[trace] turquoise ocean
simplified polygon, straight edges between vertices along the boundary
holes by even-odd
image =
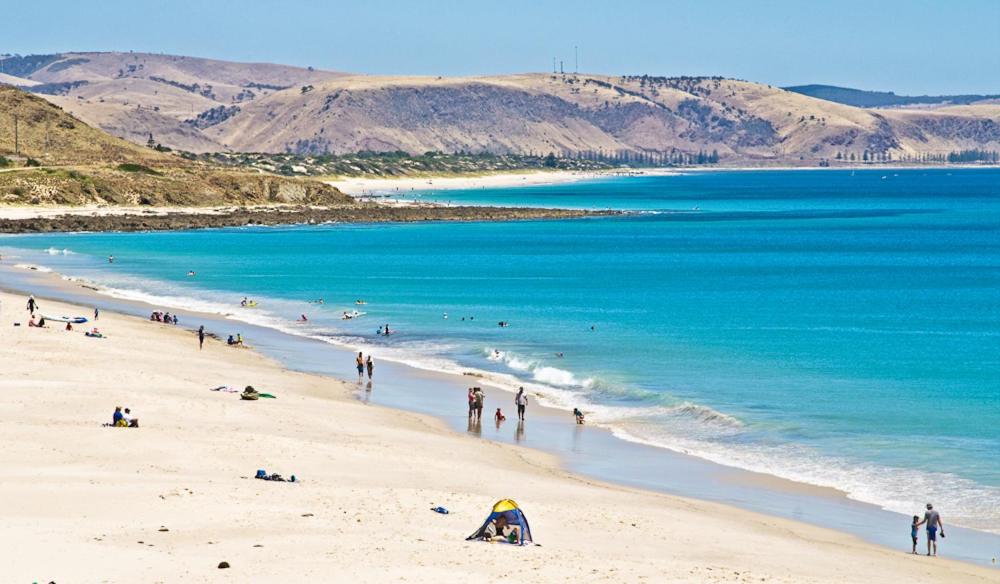
[[[1000,169],[695,172],[666,176],[606,178],[560,185],[412,193],[411,198],[452,202],[630,210],[627,216],[560,221],[263,227],[131,234],[97,233],[15,236],[0,239],[5,256],[92,283],[113,296],[230,315],[239,333],[239,320],[366,351],[421,368],[447,372],[480,371],[492,385],[526,386],[553,406],[579,407],[622,439],[693,454],[719,463],[843,490],[852,498],[911,515],[930,499],[948,510],[949,521],[1000,534]],[[257,300],[259,308],[240,309],[243,296]],[[383,338],[375,332],[386,323],[397,333]],[[342,321],[342,313],[355,310],[366,314]]]

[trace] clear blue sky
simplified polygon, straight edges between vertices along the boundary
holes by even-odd
[[[223,0],[47,0],[42,3],[10,0],[0,7],[0,53],[37,53],[79,50],[137,50],[237,60],[266,61],[372,74],[483,74],[549,70],[555,55],[572,71],[575,45],[579,46],[580,71],[612,74],[723,75],[780,85],[822,83],[909,93],[1000,93],[1000,0],[837,0],[710,1],[592,0],[397,1]]]

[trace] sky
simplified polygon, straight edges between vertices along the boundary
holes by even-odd
[[[472,75],[551,71],[553,59],[562,60],[565,71],[574,71],[577,46],[580,73],[686,75],[721,75],[781,86],[820,83],[908,94],[1000,93],[1000,0],[755,0],[732,1],[576,0],[413,1],[223,0],[46,0],[43,4],[5,0],[0,5],[0,53],[26,54],[77,51],[133,50],[243,61],[262,61],[368,74]]]

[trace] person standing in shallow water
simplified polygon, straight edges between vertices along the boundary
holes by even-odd
[[[517,394],[515,398],[515,403],[517,407],[517,411],[518,419],[522,422],[525,418],[525,411],[528,400],[522,385],[519,389]]]
[[[370,353],[366,360],[365,364],[367,369],[367,373],[368,379],[371,382],[373,374],[374,362],[372,357]]]
[[[356,366],[359,378],[359,384],[363,379],[364,375],[365,363],[362,352],[359,352],[356,358]]]
[[[203,325],[201,325],[198,330],[199,348],[200,351],[201,349],[202,351],[205,338],[205,330]]]
[[[927,544],[927,556],[937,556],[937,536],[939,532],[943,539],[945,536],[942,522],[939,513],[933,507],[932,503],[926,503],[926,511],[923,520],[916,526],[926,524]]]

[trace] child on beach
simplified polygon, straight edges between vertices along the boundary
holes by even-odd
[[[573,413],[575,417],[576,421],[577,424],[582,425],[584,424],[584,414],[578,408],[574,408]]]
[[[912,554],[917,554],[918,534],[920,520],[919,516],[913,516],[911,526]]]
[[[506,417],[505,416],[502,412],[501,408],[497,408],[496,412],[494,417],[497,424],[501,422],[505,421]]]

